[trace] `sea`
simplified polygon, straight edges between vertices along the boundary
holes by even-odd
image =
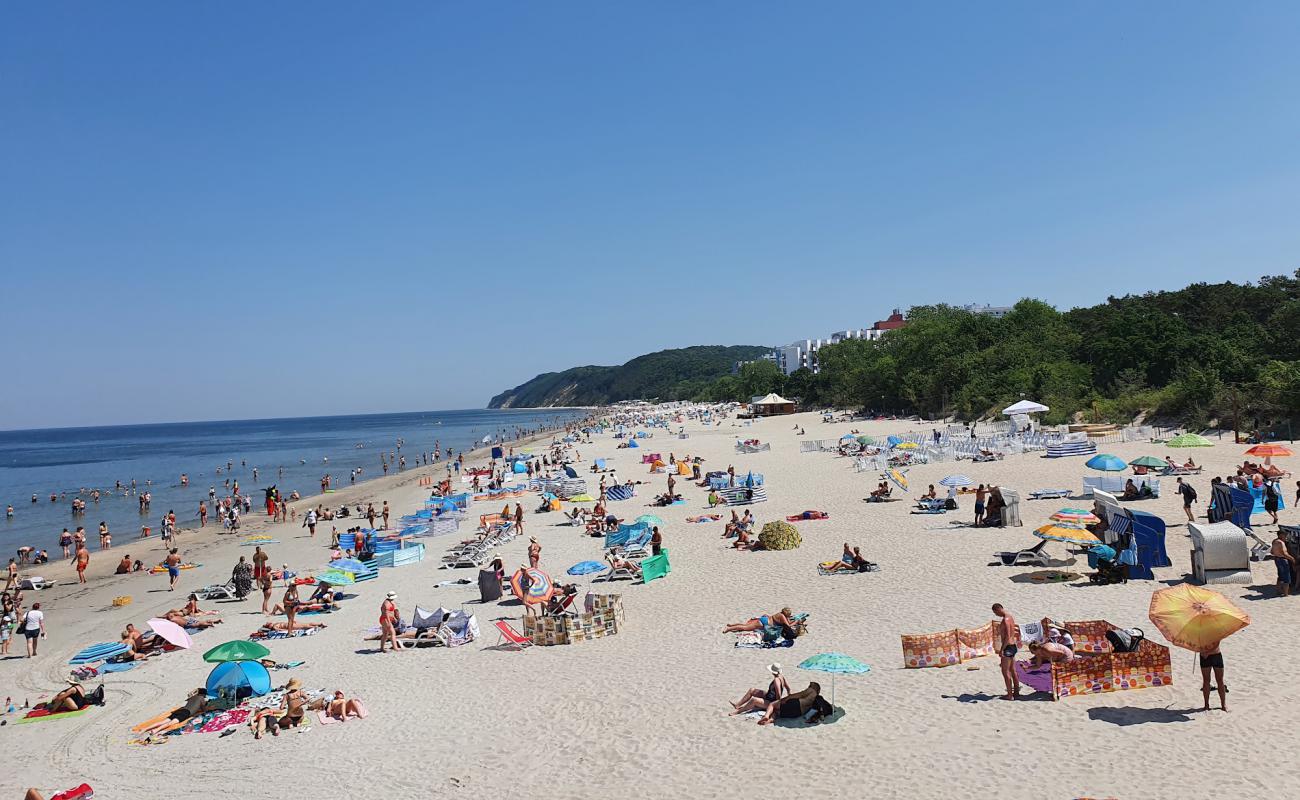
[[[318,494],[322,475],[331,474],[334,488],[347,487],[352,469],[362,469],[357,482],[382,476],[381,453],[405,456],[408,471],[437,446],[460,453],[542,427],[560,427],[590,414],[579,409],[517,409],[509,410],[459,410],[296,418],[0,431],[0,505],[14,507],[0,525],[0,565],[24,545],[47,550],[55,560],[62,554],[58,543],[61,530],[84,525],[90,550],[98,550],[98,525],[106,522],[116,545],[134,539],[146,524],[156,533],[163,515],[174,509],[180,527],[198,525],[198,505],[214,486],[219,498],[230,494],[225,482],[238,480],[241,493],[252,495],[255,508],[263,498],[261,490],[274,483],[285,496],[296,489],[303,496]],[[137,494],[146,490],[152,494],[149,512],[141,514]],[[86,500],[85,513],[73,513],[72,499]],[[100,489],[99,502],[92,501],[90,489]],[[181,474],[188,475],[188,486],[181,486]]]

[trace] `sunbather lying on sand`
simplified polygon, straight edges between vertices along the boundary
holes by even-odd
[[[262,630],[271,631],[279,631],[283,632],[289,630],[289,625],[288,621],[268,621],[262,625]],[[326,627],[326,623],[295,620],[293,624],[294,630],[313,629],[321,629]]]
[[[752,631],[758,631],[770,626],[782,626],[794,629],[797,623],[792,619],[795,615],[788,606],[773,614],[750,619],[745,622],[728,624],[724,629],[724,633]]]
[[[185,628],[193,630],[200,630],[208,628],[221,623],[222,619],[203,619],[193,616],[188,616],[183,613],[183,609],[174,609],[167,612],[165,619]]]
[[[187,604],[180,613],[190,616],[220,615],[220,612],[216,610],[201,610],[198,605],[198,599],[197,595],[193,593],[189,595]]]
[[[363,720],[367,715],[367,711],[358,699],[346,699],[342,690],[336,690],[333,696],[322,713],[331,720],[343,722],[351,715]]]

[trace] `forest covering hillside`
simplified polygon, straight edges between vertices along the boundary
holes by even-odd
[[[753,359],[771,351],[768,346],[698,346],[666,350],[639,356],[619,366],[581,366],[562,371],[542,374],[491,399],[488,408],[510,408],[601,405],[632,399],[654,399],[665,400],[688,399],[701,393],[716,379],[731,372],[735,362]]]

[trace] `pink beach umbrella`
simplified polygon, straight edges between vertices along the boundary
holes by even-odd
[[[151,629],[167,642],[179,648],[192,648],[193,642],[188,632],[182,627],[168,620],[157,618],[151,618],[147,622]]]

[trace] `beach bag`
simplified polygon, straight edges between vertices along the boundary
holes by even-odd
[[[1107,631],[1106,637],[1115,653],[1126,653],[1136,651],[1144,639],[1144,632],[1139,628],[1132,628],[1128,629],[1114,629]]]
[[[105,699],[105,689],[102,682],[97,688],[85,696],[86,703],[89,705],[103,706]]]

